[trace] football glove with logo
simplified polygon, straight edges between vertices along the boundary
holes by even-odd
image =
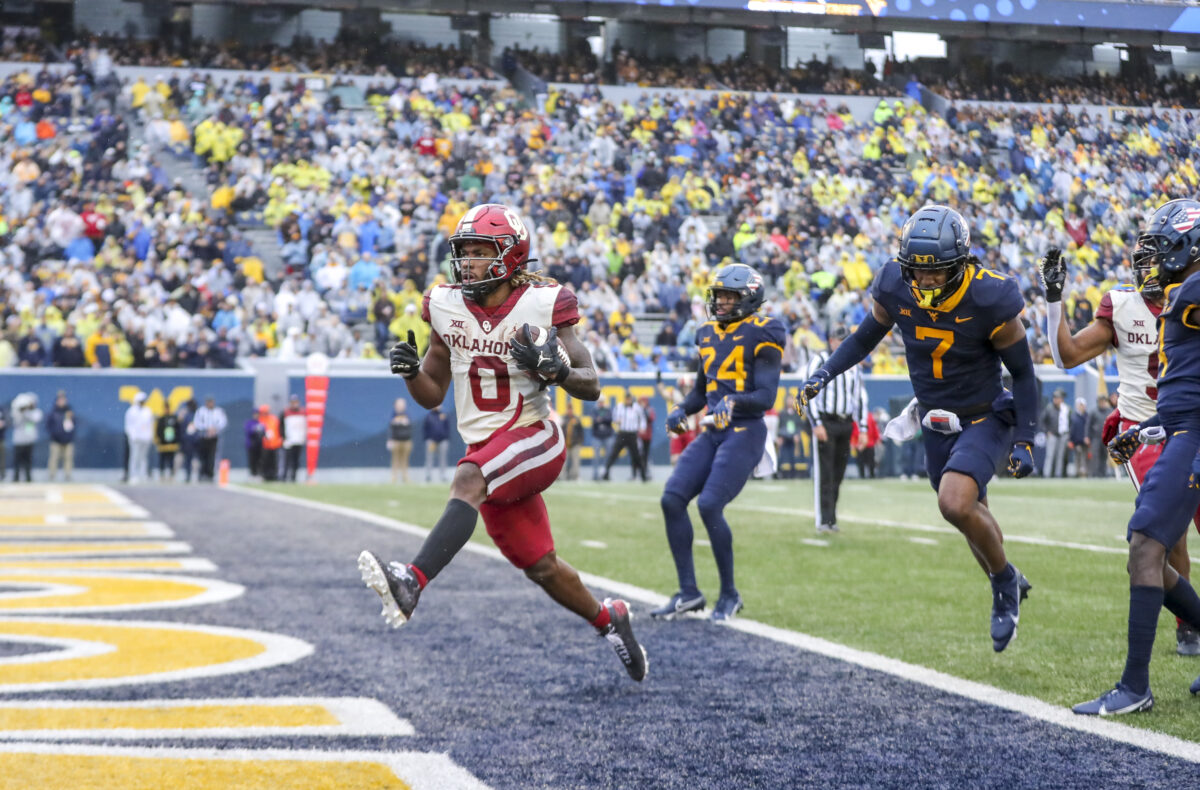
[[[1034,462],[1032,454],[1032,444],[1023,441],[1014,443],[1009,459],[1008,470],[1014,478],[1025,478],[1034,472]]]
[[[1047,302],[1060,302],[1066,278],[1066,262],[1058,248],[1051,247],[1046,252],[1039,264]]]
[[[729,396],[725,396],[718,402],[717,406],[713,409],[712,414],[714,427],[718,430],[724,430],[729,426],[732,418],[733,406],[733,402]]]
[[[1115,436],[1107,445],[1108,452],[1113,461],[1118,464],[1126,464],[1137,451],[1141,444],[1140,435],[1140,426],[1135,425]]]
[[[399,342],[390,350],[390,365],[392,373],[403,376],[407,381],[415,378],[420,372],[420,357],[418,352],[416,339],[414,331],[410,329],[407,334],[407,342]]]
[[[533,341],[532,329],[529,324],[525,324],[522,330],[513,335],[509,342],[510,351],[516,364],[524,370],[533,373],[545,382],[560,384],[568,378],[571,369],[568,356],[557,340],[557,327],[551,327],[546,334],[545,340],[540,344]],[[521,341],[521,336],[529,340],[528,344]]]
[[[796,403],[796,411],[801,414],[809,401],[816,397],[823,388],[827,385],[831,378],[829,373],[823,368],[819,368],[810,378],[805,381],[800,390]]]
[[[682,407],[675,407],[668,415],[666,419],[666,427],[668,432],[678,434],[686,433],[688,416]]]

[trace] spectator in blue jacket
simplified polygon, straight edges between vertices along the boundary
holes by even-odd
[[[1068,449],[1074,459],[1076,477],[1086,477],[1088,472],[1088,455],[1091,443],[1088,429],[1090,416],[1087,406],[1087,400],[1083,398],[1077,398],[1074,411],[1071,415],[1069,425]]]
[[[60,466],[63,472],[65,481],[70,481],[72,477],[74,458],[74,445],[76,429],[75,415],[68,401],[66,390],[59,390],[52,408],[46,419],[46,426],[50,441],[48,467],[48,476],[50,481],[54,481]]]
[[[446,482],[446,460],[450,427],[447,415],[437,406],[427,413],[423,426],[424,437],[426,444],[426,482],[431,482],[434,469],[436,468],[440,482]]]

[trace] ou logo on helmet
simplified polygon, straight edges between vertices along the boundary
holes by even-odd
[[[512,209],[505,207],[502,210],[506,220],[518,239],[523,241],[528,238],[528,231],[522,220]]]

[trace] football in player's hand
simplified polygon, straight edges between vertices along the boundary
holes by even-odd
[[[522,342],[532,347],[540,346],[545,344],[549,336],[549,332],[545,328],[526,324],[519,330],[519,334],[523,335]],[[570,359],[568,353],[561,343],[556,342],[554,345],[558,358],[566,365],[570,366]]]
[[[557,341],[557,333],[542,327],[525,324],[515,332],[510,347],[514,359],[529,375],[537,380],[561,383],[562,371],[569,371],[571,364],[569,355],[563,345]]]

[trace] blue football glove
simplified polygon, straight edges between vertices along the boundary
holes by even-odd
[[[1188,483],[1189,487],[1193,489],[1200,489],[1200,452],[1194,459],[1192,465],[1191,472]]]
[[[1141,446],[1140,435],[1140,427],[1136,425],[1120,433],[1109,442],[1107,446],[1108,452],[1113,461],[1118,464],[1124,464],[1128,462]]]
[[[712,413],[714,427],[718,430],[724,430],[729,426],[732,418],[733,406],[733,402],[729,396],[725,396],[718,402],[717,406],[713,409]]]
[[[687,431],[687,422],[688,416],[682,407],[675,407],[668,415],[666,419],[666,428],[669,433],[681,434]]]
[[[816,397],[823,388],[827,385],[831,378],[830,374],[823,368],[819,368],[810,378],[805,381],[800,390],[796,405],[796,411],[801,414],[809,401]]]
[[[1022,441],[1014,443],[1009,459],[1008,470],[1014,478],[1023,478],[1032,474],[1034,470],[1034,462],[1032,454],[1032,446],[1029,442]]]

